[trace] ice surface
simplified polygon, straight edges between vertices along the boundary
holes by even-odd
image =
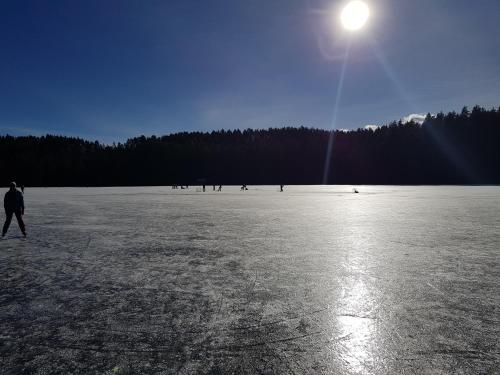
[[[277,187],[249,187],[249,191],[240,192],[238,187],[223,187],[223,191],[173,190],[167,187],[31,189],[25,191],[28,240],[22,240],[14,219],[6,239],[0,242],[0,374],[206,374],[210,373],[371,374],[496,374],[500,365],[500,267],[500,187],[428,187],[360,186],[360,194],[352,194],[352,186],[288,187],[280,194]]]

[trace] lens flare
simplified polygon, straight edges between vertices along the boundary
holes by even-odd
[[[343,26],[348,30],[355,31],[361,29],[366,23],[368,19],[370,14],[368,6],[362,1],[351,1],[344,7],[341,13],[341,21]]]

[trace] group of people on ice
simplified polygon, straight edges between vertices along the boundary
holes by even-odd
[[[219,185],[217,189],[216,190],[216,185],[213,185],[213,191],[216,191],[221,192],[222,190],[222,185]],[[243,190],[248,190],[247,185],[242,185],[240,189],[240,190],[245,191]],[[202,191],[205,192],[206,190],[206,186],[204,183],[202,186]],[[179,187],[179,185],[172,185],[172,189],[178,189]],[[186,189],[189,187],[187,186],[181,185],[180,188],[182,189]],[[284,185],[280,185],[280,192],[283,192]]]
[[[25,208],[24,203],[24,186],[21,184],[21,191],[18,190],[15,182],[11,182],[8,190],[4,197],[4,206],[6,217],[2,232],[2,238],[5,237],[11,223],[13,216],[15,216],[22,233],[25,238],[26,236],[26,230],[23,218]],[[222,185],[219,185],[216,190],[216,185],[213,185],[213,191],[222,191]],[[242,185],[240,190],[248,190],[247,185]],[[280,185],[280,192],[283,192],[284,185]],[[203,192],[205,192],[207,186],[202,185]],[[177,189],[177,184],[171,187]],[[181,186],[181,190],[188,187]]]

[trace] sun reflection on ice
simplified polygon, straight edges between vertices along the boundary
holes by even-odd
[[[371,296],[363,280],[359,279],[347,286],[347,292],[344,291],[340,304],[342,305],[342,311],[336,316],[337,334],[335,339],[338,343],[342,359],[352,371],[364,373],[368,369],[372,367],[373,357],[373,352],[372,347],[374,340],[375,329],[373,320],[368,314],[367,307],[371,307]]]
[[[338,286],[341,292],[334,295],[328,321],[331,330],[330,337],[330,347],[332,358],[332,368],[343,369],[338,373],[355,374],[364,374],[373,373],[377,363],[381,341],[379,323],[376,319],[383,297],[377,275],[377,271],[379,259],[374,255],[374,250],[383,245],[379,241],[379,237],[373,234],[373,220],[375,207],[366,195],[353,195],[347,197],[343,203],[342,210],[342,227],[331,252],[338,250],[336,262],[332,262],[331,277],[331,282]]]
[[[338,319],[340,329],[345,340],[342,341],[342,346],[346,349],[343,358],[354,371],[362,371],[367,367],[371,367],[371,363],[373,359],[372,352],[370,348],[372,340],[373,322],[371,319],[363,317],[345,316],[340,316]]]

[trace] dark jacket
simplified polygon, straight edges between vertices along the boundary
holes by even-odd
[[[23,194],[19,191],[17,190],[13,191],[9,190],[5,195],[4,200],[4,207],[6,212],[10,212],[23,211],[24,209],[24,203]]]

